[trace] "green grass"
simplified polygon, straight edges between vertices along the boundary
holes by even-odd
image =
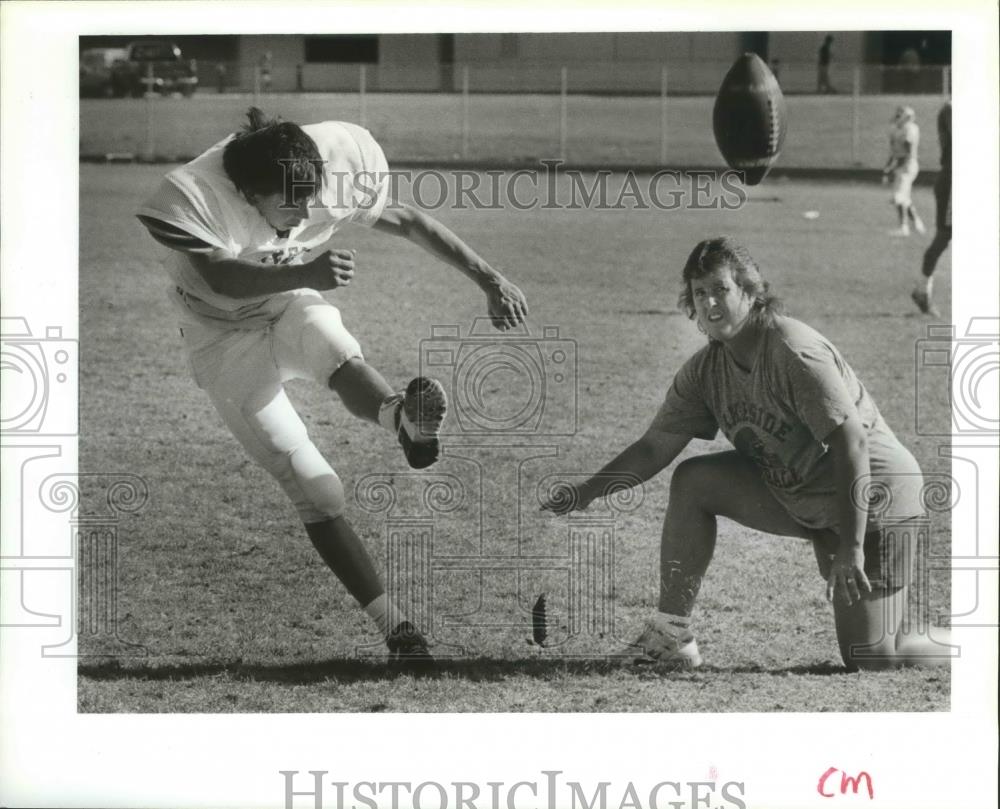
[[[936,96],[861,96],[858,107],[858,143],[853,150],[853,102],[850,96],[788,96],[788,134],[778,165],[782,167],[835,168],[854,167],[881,168],[888,157],[888,123],[898,103],[912,104],[922,129],[921,161],[926,169],[937,169],[939,155],[935,119],[943,99]],[[151,145],[154,155],[192,157],[241,126],[252,96],[205,94],[187,98],[156,99],[151,108],[152,144],[147,143],[147,103],[143,100],[80,99],[80,151],[87,155],[126,152],[145,154]],[[567,159],[574,162],[619,165],[659,163],[661,107],[659,98],[576,95],[567,100]],[[559,157],[560,139],[560,97],[552,95],[474,95],[470,98],[468,158],[501,162]],[[366,99],[365,123],[385,149],[391,161],[455,159],[462,155],[462,100],[458,94],[369,94]],[[672,97],[667,108],[667,165],[718,165],[721,161],[713,140],[704,136],[711,130],[712,97]],[[359,96],[348,94],[289,94],[264,97],[259,102],[265,110],[302,124],[331,119],[361,122]]]
[[[80,471],[140,474],[149,484],[150,503],[119,526],[118,634],[149,649],[148,657],[84,661],[80,665],[79,706],[84,712],[380,711],[946,711],[950,682],[947,670],[847,674],[840,663],[829,609],[810,549],[803,541],[766,537],[725,522],[695,618],[707,668],[694,674],[665,674],[608,661],[603,656],[649,612],[654,602],[658,542],[670,471],[646,485],[642,505],[615,518],[614,617],[603,634],[569,636],[566,576],[544,560],[566,556],[568,521],[537,514],[535,483],[547,474],[593,471],[646,428],[678,365],[703,339],[674,308],[681,264],[696,240],[725,231],[745,241],[793,313],[834,340],[869,388],[890,424],[929,473],[948,471],[935,439],[915,434],[915,349],[928,323],[913,313],[908,293],[925,240],[891,240],[883,234],[894,223],[886,189],[858,184],[770,183],[756,190],[750,204],[740,211],[444,210],[436,214],[523,287],[530,301],[532,334],[553,325],[578,348],[579,428],[575,436],[535,442],[559,448],[558,454],[518,463],[530,441],[502,440],[475,452],[456,450],[423,478],[408,475],[400,451],[385,433],[356,421],[322,389],[300,383],[289,387],[315,442],[332,460],[348,490],[348,514],[382,567],[389,523],[358,505],[353,489],[369,473],[394,478],[402,510],[411,515],[421,481],[451,475],[464,485],[467,499],[435,522],[434,559],[488,554],[529,557],[520,571],[485,575],[443,567],[434,570],[434,634],[442,651],[456,654],[431,676],[415,677],[356,656],[359,648],[378,643],[370,624],[317,557],[276,485],[243,454],[188,376],[153,245],[131,213],[164,171],[161,166],[81,167],[80,235],[81,397]],[[433,324],[469,325],[485,309],[477,289],[412,246],[363,229],[343,231],[343,244],[359,249],[359,275],[348,291],[331,295],[370,360],[395,385],[412,377]],[[554,616],[549,649],[530,645],[530,605],[541,591],[548,592]],[[949,606],[947,577],[934,577],[925,607],[933,615]],[[948,554],[951,532],[947,515],[933,516],[933,552]],[[523,392],[507,380],[487,391],[501,405],[515,406]],[[946,255],[935,292],[947,313],[951,285]],[[917,189],[916,202],[929,215],[933,207],[929,190]],[[83,637],[83,651],[101,651],[101,639]],[[928,400],[946,421],[947,399]],[[696,443],[688,453],[725,446]],[[804,210],[820,210],[819,220],[805,220]],[[587,516],[614,516],[594,505]]]

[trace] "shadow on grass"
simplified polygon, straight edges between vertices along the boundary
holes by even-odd
[[[526,677],[544,680],[567,676],[605,676],[616,673],[673,678],[698,678],[705,675],[764,674],[775,676],[802,675],[827,676],[848,674],[846,667],[828,662],[771,669],[758,666],[719,667],[704,666],[695,671],[674,670],[648,663],[636,663],[630,658],[564,659],[499,659],[483,658],[456,660],[437,660],[430,664],[402,663],[339,658],[323,661],[282,664],[261,664],[238,662],[199,662],[123,665],[117,660],[82,664],[77,668],[80,677],[101,681],[128,680],[181,680],[211,677],[226,677],[230,679],[278,683],[303,684],[333,680],[341,682],[375,681],[417,676],[434,679],[450,678],[476,682],[499,682],[515,677]]]

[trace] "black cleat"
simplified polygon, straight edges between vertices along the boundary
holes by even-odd
[[[403,621],[387,636],[386,643],[390,653],[390,660],[394,662],[426,664],[432,663],[434,659],[429,650],[426,640],[416,627],[408,621]]]
[[[443,386],[436,380],[425,377],[416,377],[407,386],[402,403],[397,412],[397,435],[409,465],[416,469],[428,468],[439,459],[440,453],[439,433],[447,410],[447,399]]]

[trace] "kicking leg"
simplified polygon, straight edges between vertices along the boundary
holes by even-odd
[[[358,356],[345,361],[329,378],[328,385],[340,398],[349,412],[359,418],[374,423],[380,423],[379,413],[386,401],[394,397],[401,399],[379,372]]]
[[[360,358],[355,358],[346,362],[331,375],[329,385],[340,397],[352,414],[381,425],[396,435],[410,466],[414,468],[424,468],[436,462],[440,455],[440,442],[439,435],[447,407],[446,394],[438,381],[424,377],[417,377],[411,381],[403,393],[394,393],[379,373]]]
[[[316,380],[334,391],[353,415],[370,422],[379,424],[397,436],[411,467],[422,468],[433,464],[440,455],[439,433],[446,409],[446,399],[443,387],[438,382],[420,377],[411,381],[405,392],[396,394],[377,370],[365,362],[359,344],[343,325],[339,311],[319,296],[303,296],[289,305],[274,329],[274,357],[276,365],[282,369],[283,379],[298,377]]]

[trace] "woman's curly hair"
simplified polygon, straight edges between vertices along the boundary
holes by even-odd
[[[678,299],[678,304],[691,320],[697,316],[691,289],[691,281],[701,278],[721,268],[730,268],[735,283],[754,301],[749,316],[749,323],[759,325],[770,325],[776,315],[781,315],[784,309],[781,300],[771,293],[769,283],[763,279],[757,264],[745,247],[730,237],[722,236],[701,241],[690,254],[682,272],[683,289]]]

